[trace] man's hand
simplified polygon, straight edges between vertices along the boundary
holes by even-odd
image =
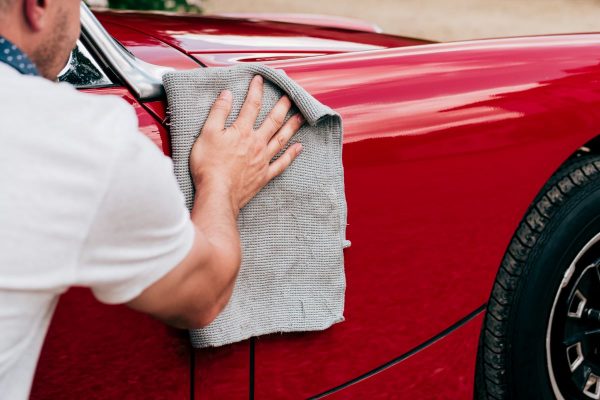
[[[246,99],[235,122],[229,127],[225,129],[225,122],[231,110],[232,96],[229,91],[223,91],[212,107],[200,135],[192,149],[190,157],[190,166],[196,190],[206,191],[215,190],[215,186],[220,186],[219,190],[225,190],[230,193],[233,207],[238,210],[246,204],[272,179],[283,172],[299,154],[302,148],[300,143],[293,144],[275,161],[271,163],[272,158],[282,149],[301,126],[304,121],[299,113],[290,118],[283,124],[285,117],[291,106],[290,100],[285,96],[281,98],[259,128],[255,131],[253,127],[260,110],[263,90],[263,83],[261,75],[256,75],[251,81]]]

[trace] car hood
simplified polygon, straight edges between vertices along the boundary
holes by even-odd
[[[322,55],[384,49],[429,43],[427,41],[359,30],[327,26],[319,26],[296,23],[249,18],[218,16],[179,15],[151,12],[131,12],[97,11],[96,16],[111,33],[119,40],[125,39],[127,35],[117,33],[124,29],[146,35],[183,53],[206,65],[218,65],[239,62],[266,62]]]

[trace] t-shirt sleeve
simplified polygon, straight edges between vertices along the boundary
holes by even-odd
[[[76,285],[90,287],[99,301],[112,304],[128,302],[136,297],[145,289],[165,275],[183,260],[192,247],[195,231],[185,204],[184,198],[176,182],[171,159],[163,155],[154,143],[137,131],[137,121],[126,121],[120,147],[114,160],[105,191],[91,223],[87,237],[82,247],[76,272]]]

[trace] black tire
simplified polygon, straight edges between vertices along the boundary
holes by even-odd
[[[582,364],[572,372],[566,373],[575,365],[572,345],[566,350],[561,347],[575,338],[565,332],[574,330],[569,324],[597,324],[600,331],[600,321],[571,320],[573,314],[566,314],[574,304],[572,297],[575,286],[581,284],[582,280],[571,279],[561,286],[567,270],[588,275],[579,265],[600,260],[600,242],[586,251],[575,269],[569,267],[587,244],[600,232],[600,155],[579,155],[567,163],[546,184],[529,209],[511,241],[496,278],[488,304],[480,338],[475,379],[475,398],[496,400],[513,399],[555,399],[557,390],[564,399],[589,399],[575,382],[580,374],[588,373]],[[586,353],[585,363],[600,370],[600,348],[594,348],[595,355]],[[597,288],[590,292],[600,297],[600,278]],[[582,304],[592,305],[598,301],[590,296],[590,302]],[[585,344],[586,352],[592,348]],[[584,390],[596,390],[592,387]]]

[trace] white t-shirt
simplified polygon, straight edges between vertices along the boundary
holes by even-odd
[[[38,77],[24,76],[5,64],[0,63],[0,398],[23,399],[28,397],[35,367],[48,326],[59,296],[71,286],[89,286],[99,301],[110,304],[129,302],[183,260],[191,248],[194,236],[194,229],[173,173],[171,160],[163,155],[154,143],[139,132],[135,112],[124,100],[114,96],[103,96],[81,93],[66,84],[56,84]]]

